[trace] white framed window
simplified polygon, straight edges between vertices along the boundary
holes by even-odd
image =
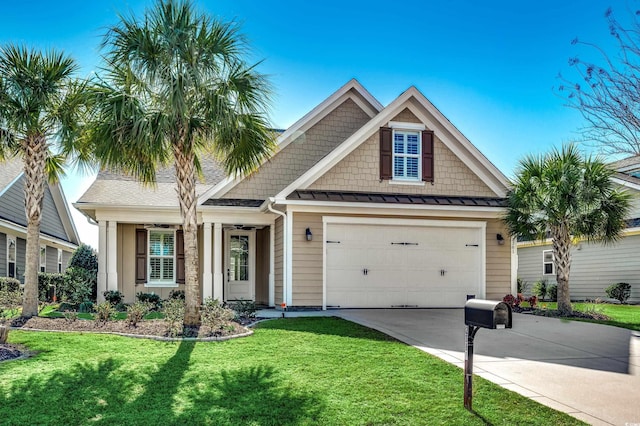
[[[543,253],[543,275],[555,275],[555,264],[554,259],[553,250],[544,250]]]
[[[17,241],[16,237],[11,235],[7,235],[7,276],[13,278],[17,278],[17,268],[16,264],[17,252]]]
[[[422,175],[421,131],[393,129],[393,180],[417,181],[421,181]]]
[[[148,284],[153,286],[164,285],[176,285],[175,268],[175,230],[157,230],[151,229],[148,233],[148,265],[147,269],[148,273]]]
[[[57,266],[58,273],[62,273],[63,254],[63,253],[62,249],[58,248],[57,251],[57,262],[58,268]]]
[[[40,272],[45,274],[46,270],[46,245],[41,245],[40,248]]]

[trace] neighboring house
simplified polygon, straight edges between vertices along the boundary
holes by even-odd
[[[21,159],[15,158],[0,162],[0,277],[14,277],[24,283],[27,223],[24,196],[24,180],[23,163]],[[46,184],[40,233],[40,272],[57,273],[64,272],[73,253],[80,243],[79,238],[64,195],[60,186],[56,184]]]
[[[609,164],[617,173],[612,177],[613,182],[626,188],[633,196],[632,207],[627,227],[623,232],[623,237],[616,243],[605,245],[598,243],[589,243],[585,241],[576,241],[573,249],[569,283],[572,300],[584,300],[607,299],[605,288],[614,283],[625,282],[632,286],[631,296],[628,302],[640,304],[640,156],[628,158]],[[518,277],[529,283],[529,293],[533,283],[544,279],[550,284],[556,284],[556,275],[551,240],[543,241],[524,241],[518,243]]]
[[[251,299],[262,305],[291,308],[374,307],[463,307],[468,295],[500,299],[515,287],[515,248],[499,218],[503,212],[508,180],[413,86],[385,107],[353,79],[278,136],[278,151],[247,178],[226,178],[214,161],[203,160],[203,179],[198,188],[199,202],[198,210],[201,292],[203,298],[211,297],[223,300]],[[138,292],[154,292],[166,298],[172,289],[183,289],[184,271],[181,224],[172,168],[159,172],[156,188],[145,187],[129,178],[102,171],[75,206],[99,224],[99,295],[106,289],[123,291],[126,301],[132,301]]]

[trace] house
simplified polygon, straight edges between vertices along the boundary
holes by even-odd
[[[629,283],[632,287],[629,303],[640,303],[640,256],[638,255],[640,246],[640,156],[634,156],[609,164],[616,172],[612,178],[613,182],[625,188],[633,195],[631,213],[621,240],[613,244],[589,243],[583,240],[575,241],[573,249],[569,285],[572,300],[584,300],[607,299],[605,288],[614,283],[623,282]],[[551,240],[542,241],[518,241],[518,277],[531,284],[537,281],[546,280],[549,285],[556,285],[555,268]]]
[[[500,299],[515,287],[515,248],[500,220],[507,190],[507,179],[413,86],[384,108],[357,80],[351,80],[278,136],[278,151],[252,174],[243,178],[227,178],[213,160],[203,161],[203,178],[198,187],[198,208],[201,296],[227,300],[250,299],[261,305],[291,308],[376,307],[462,307],[468,295]],[[171,290],[183,288],[184,274],[181,223],[172,169],[160,171],[156,188],[147,188],[132,180],[103,170],[74,206],[99,224],[99,261],[98,292],[118,289],[131,302],[139,292],[154,292],[166,298]]]
[[[23,161],[17,157],[0,162],[0,277],[14,277],[24,282],[27,223],[24,200],[24,180]],[[46,184],[40,233],[40,272],[60,273],[65,271],[73,253],[80,243],[79,237],[69,210],[62,188],[57,184]]]

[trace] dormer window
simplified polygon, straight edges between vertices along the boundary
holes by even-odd
[[[380,127],[380,179],[398,183],[414,184],[418,182],[434,182],[434,132],[424,129],[424,125],[413,123],[402,123],[390,122],[391,127]]]

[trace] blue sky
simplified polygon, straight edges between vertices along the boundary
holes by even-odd
[[[578,138],[577,131],[583,123],[579,113],[566,107],[552,88],[559,86],[558,73],[571,77],[572,72],[566,61],[571,57],[589,58],[594,52],[570,43],[576,37],[612,50],[613,45],[603,13],[610,5],[621,21],[627,20],[632,2],[617,0],[462,1],[344,1],[303,2],[235,0],[197,1],[202,10],[222,19],[238,21],[253,47],[252,60],[264,60],[259,70],[270,75],[275,89],[274,107],[271,115],[274,126],[287,128],[351,78],[357,78],[384,106],[414,84],[507,176],[512,176],[517,161],[528,153],[538,153]],[[106,28],[117,22],[117,14],[140,13],[153,2],[136,0],[70,1],[25,1],[3,5],[3,24],[0,28],[0,44],[11,42],[42,48],[61,49],[77,59],[81,66],[80,76],[87,76],[98,69],[100,61],[99,45]],[[69,202],[76,201],[94,178],[71,173],[62,183]],[[75,219],[83,240],[97,247],[97,230],[78,214]]]

